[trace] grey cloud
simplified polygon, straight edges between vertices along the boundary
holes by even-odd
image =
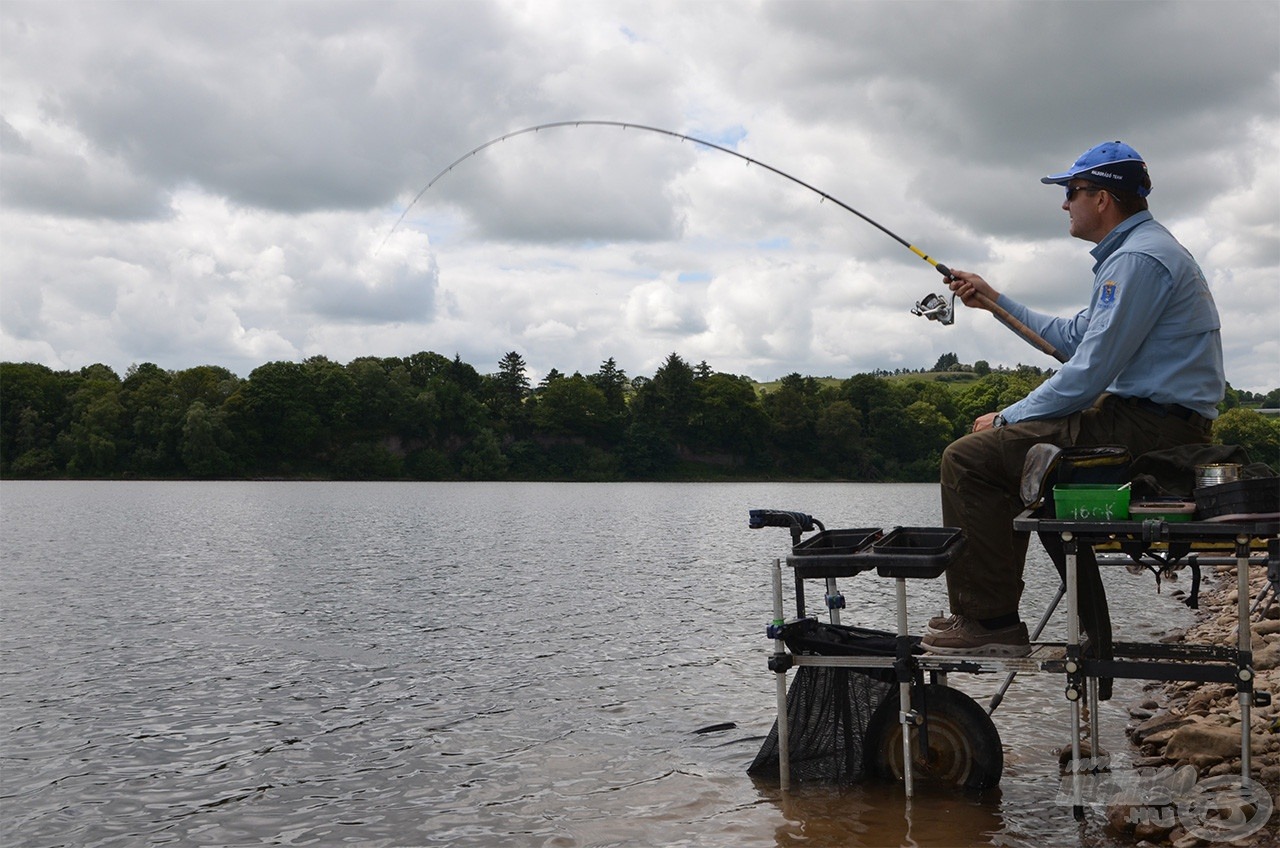
[[[650,240],[679,238],[682,227],[667,183],[680,167],[687,166],[693,154],[689,147],[635,130],[591,126],[559,128],[504,141],[501,150],[488,150],[470,159],[448,176],[452,198],[467,198],[467,207],[482,236],[521,241]]]
[[[6,333],[17,339],[27,340],[38,339],[46,328],[40,316],[43,300],[39,286],[31,284],[11,284],[6,287],[3,308],[0,312],[0,325]]]
[[[517,101],[529,101],[504,61],[530,54],[529,48],[511,44],[508,28],[490,4],[242,4],[232,16],[222,4],[169,4],[130,7],[130,32],[119,32],[119,5],[87,4],[71,17],[32,6],[22,7],[22,15],[40,19],[49,30],[41,44],[66,39],[79,48],[80,72],[49,85],[41,104],[48,119],[81,133],[91,151],[123,162],[139,180],[149,181],[157,191],[192,183],[246,205],[281,211],[366,208],[389,201],[403,187],[404,174],[421,173],[440,150],[456,150],[473,120],[459,108],[484,109],[498,91]],[[29,206],[40,191],[57,192],[52,170],[15,168],[8,172],[32,186],[13,200]],[[118,33],[120,39],[98,41],[102,31]]]
[[[927,132],[938,148],[960,147],[977,159],[1027,156],[1027,138],[1048,143],[1062,138],[1062,128],[1081,127],[1082,138],[1092,138],[1091,125],[1178,125],[1193,111],[1205,109],[1237,121],[1254,112],[1259,95],[1274,101],[1273,74],[1258,72],[1280,62],[1275,33],[1280,26],[1280,7],[1268,2],[1202,3],[1085,3],[783,3],[768,6],[773,22],[797,35],[797,49],[786,57],[787,87],[806,95],[790,100],[813,114],[831,114],[843,104],[868,108],[872,117]]]
[[[425,274],[401,265],[372,284],[361,280],[354,272],[342,273],[323,269],[298,280],[298,305],[303,310],[338,323],[420,323],[429,321],[434,315],[438,272],[434,265]]]
[[[32,146],[7,120],[0,116],[0,150],[13,155],[30,155],[32,151]]]
[[[1280,7],[1273,3],[945,3],[772,3],[767,9],[775,24],[794,35],[791,49],[768,64],[752,82],[786,91],[785,106],[802,120],[844,122],[903,145],[902,156],[933,162],[937,178],[945,165],[958,185],[972,179],[960,163],[1004,169],[1023,178],[1069,162],[1090,145],[1115,136],[1132,142],[1151,162],[1158,186],[1167,173],[1186,179],[1182,169],[1187,160],[1234,147],[1263,103],[1277,110],[1276,73],[1280,68]],[[1043,237],[1043,228],[1023,229],[1018,222],[1035,220],[1024,203],[1002,215],[995,209],[978,220],[993,229]],[[1194,183],[1164,194],[1182,204],[1202,203],[1208,191]],[[779,71],[776,82],[763,77]]]
[[[142,179],[121,163],[100,157],[94,158],[81,151],[60,149],[50,143],[34,142],[4,121],[0,134],[0,170],[5,176],[0,182],[0,204],[53,215],[134,220],[162,217],[168,213],[167,196],[148,180]]]

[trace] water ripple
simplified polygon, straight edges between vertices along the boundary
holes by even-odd
[[[802,508],[834,526],[937,524],[935,487],[733,485],[5,483],[0,523],[5,584],[0,600],[0,706],[6,726],[0,751],[0,802],[6,846],[277,845],[466,846],[773,845],[828,838],[850,845],[911,840],[922,846],[954,840],[957,823],[980,844],[1039,845],[1071,826],[1069,811],[1043,803],[1057,763],[1044,755],[1046,700],[1033,690],[1005,702],[1009,771],[1000,797],[956,815],[953,799],[922,799],[920,821],[906,821],[895,788],[806,788],[785,798],[744,774],[773,718],[773,679],[764,668],[763,626],[771,616],[767,564],[785,551],[786,535],[745,530],[748,508]],[[868,625],[892,627],[891,592],[873,581],[842,587]],[[941,583],[918,588],[920,622],[942,604]],[[1133,611],[1154,626],[1172,613],[1164,607]]]

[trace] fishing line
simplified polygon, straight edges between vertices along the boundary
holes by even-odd
[[[783,170],[719,144],[692,136],[661,128],[634,123],[605,120],[574,120],[543,123],[510,132],[485,142],[459,157],[433,177],[413,198],[374,252],[375,257],[422,197],[441,179],[462,163],[488,148],[515,137],[548,129],[590,126],[603,126],[654,133],[686,141],[733,156],[784,178],[818,195],[861,219],[902,245],[935,268],[949,281],[956,279],[949,268],[885,226],[852,206]],[[1067,359],[1051,345],[1007,312],[982,295],[977,295],[979,301],[1002,321],[1043,351],[1063,362]],[[954,293],[949,302],[937,294],[930,294],[916,304],[911,311],[915,314],[948,325],[954,322]]]

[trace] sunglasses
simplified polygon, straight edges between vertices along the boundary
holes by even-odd
[[[1086,185],[1080,186],[1073,186],[1067,185],[1065,188],[1067,203],[1072,200],[1077,192],[1083,191],[1091,194],[1106,190],[1099,186]]]

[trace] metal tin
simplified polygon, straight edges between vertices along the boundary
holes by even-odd
[[[1196,488],[1200,488],[1234,482],[1240,478],[1241,465],[1236,463],[1220,463],[1216,464],[1200,465],[1196,466]]]

